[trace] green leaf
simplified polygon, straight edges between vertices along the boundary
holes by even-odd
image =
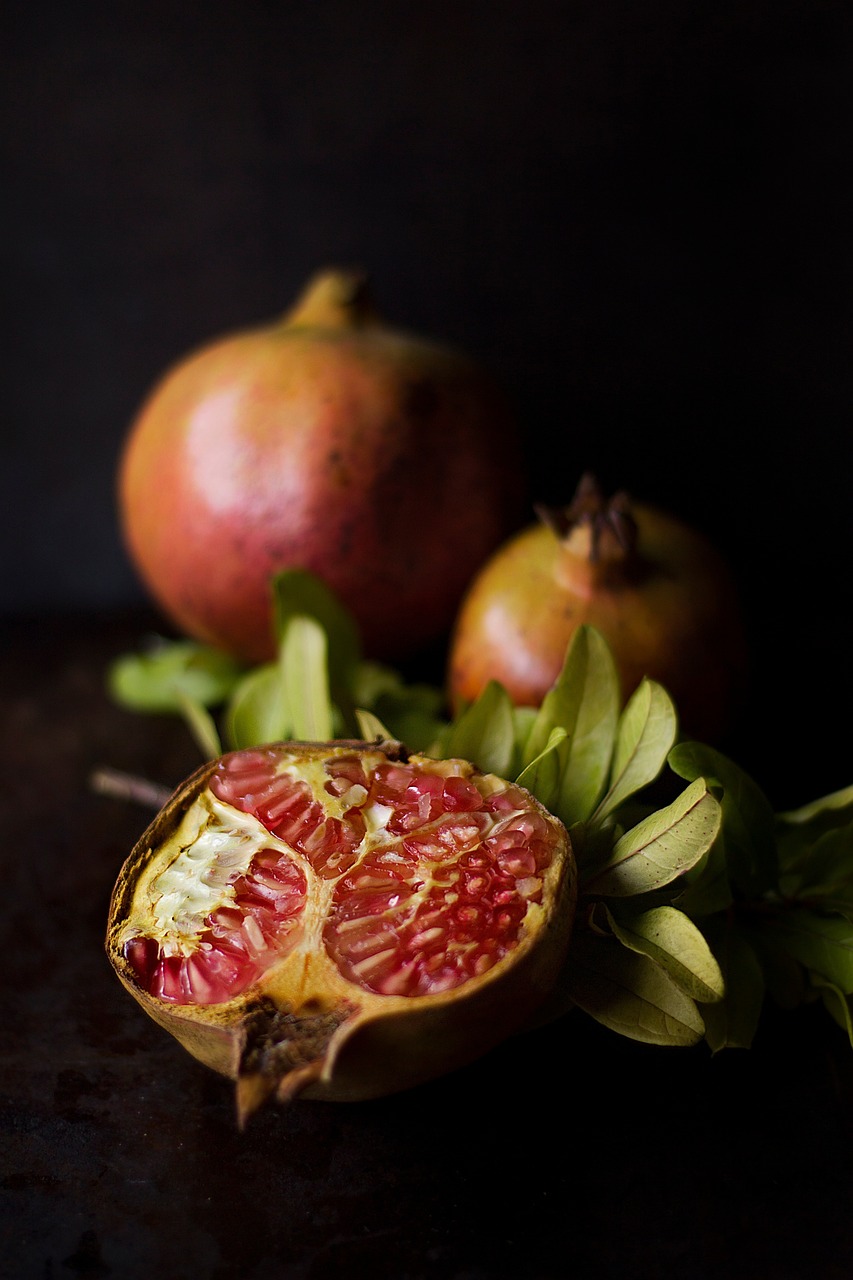
[[[766,994],[780,1009],[791,1010],[803,1004],[807,997],[809,978],[804,968],[794,957],[775,946],[768,945],[752,930],[749,935],[749,943],[754,949],[760,963]]]
[[[608,790],[592,816],[591,823],[601,822],[634,794],[655,780],[663,768],[676,737],[677,719],[675,708],[669,696],[662,686],[649,679],[644,679],[629,700],[619,719]]]
[[[493,680],[488,682],[479,696],[450,727],[449,731],[442,741],[442,745],[448,756],[469,760],[483,770],[506,778],[512,770],[515,742],[512,704],[506,689],[500,684]]]
[[[182,715],[204,758],[210,760],[218,758],[222,753],[222,747],[218,731],[214,719],[201,703],[186,695],[181,695],[180,702]]]
[[[298,739],[312,741],[327,741],[334,736],[334,717],[330,694],[327,661],[328,652],[326,631],[314,617],[295,614],[289,617],[282,630],[280,657],[280,670],[286,705],[292,722],[293,734]]]
[[[764,793],[743,770],[718,751],[702,744],[690,742],[677,745],[669,754],[669,764],[675,773],[689,781],[703,776],[708,784],[722,791],[722,818],[728,873],[733,884],[749,896],[758,896],[777,885],[777,866],[774,812]]]
[[[673,900],[673,905],[694,920],[714,915],[729,908],[734,901],[728,875],[724,842],[719,834],[707,851],[694,866],[684,873],[678,895]]]
[[[564,729],[568,738],[559,749],[562,773],[560,793],[554,813],[568,826],[587,819],[603,794],[609,772],[620,705],[619,679],[611,651],[602,634],[585,624],[574,633],[560,676],[545,698],[535,718],[526,744],[522,765],[526,766],[545,749],[554,728]]]
[[[704,931],[721,970],[725,986],[723,1001],[703,1006],[707,1042],[714,1053],[727,1048],[750,1048],[759,1024],[763,1005],[765,986],[762,967],[753,947],[740,931],[729,923],[726,917],[720,917],[709,923]]]
[[[851,1003],[849,998],[836,986],[816,976],[813,980],[813,985],[818,992],[827,1011],[836,1023],[845,1031],[853,1047],[853,1017],[851,1017]]]
[[[660,888],[697,863],[710,847],[720,828],[720,806],[705,784],[704,779],[699,778],[689,786],[669,805],[648,816],[618,839],[606,860],[587,872],[583,892],[599,896],[630,896]]]
[[[561,777],[561,770],[558,749],[567,737],[564,729],[554,727],[543,751],[524,768],[515,780],[536,796],[545,807],[553,812],[559,793]]]
[[[785,909],[756,923],[755,927],[759,936],[769,944],[778,947],[792,956],[811,972],[838,986],[846,994],[853,993],[853,925],[842,917],[822,914],[801,907]]]
[[[443,690],[423,683],[407,684],[396,670],[375,662],[363,661],[357,665],[352,691],[353,706],[372,712],[387,726],[390,736],[405,743],[412,751],[427,751],[447,726],[447,721],[442,715],[444,704]]]
[[[713,1002],[723,997],[725,988],[721,970],[702,932],[686,915],[670,906],[664,905],[633,914],[616,913],[605,907],[612,931],[622,944],[632,950],[645,954],[663,968],[686,994],[699,1001]]]
[[[371,712],[361,708],[356,708],[356,717],[362,738],[367,742],[372,742],[378,740],[393,740],[394,736],[377,716]]]
[[[286,704],[285,692],[278,663],[269,663],[256,667],[244,677],[233,693],[224,717],[225,736],[233,750],[289,739],[293,735],[293,728]]]
[[[584,930],[577,932],[571,945],[566,971],[567,991],[576,1005],[599,1022],[620,1034],[635,1040],[658,1045],[688,1046],[698,1043],[704,1035],[704,1022],[695,1002],[672,979],[664,970],[645,955],[625,948],[613,938],[599,937]]]
[[[780,875],[779,884],[781,893],[786,897],[804,899],[812,906],[853,916],[853,825],[843,827],[829,829],[810,847],[803,848],[796,858],[790,856]]]
[[[809,828],[808,838],[810,841],[830,828],[840,825],[845,825],[853,819],[853,786],[849,786],[813,801],[795,810],[784,811],[776,815],[779,822],[793,828]]]
[[[313,618],[325,635],[327,672],[326,677],[332,701],[337,705],[345,723],[353,720],[352,692],[361,651],[360,633],[352,615],[320,578],[305,570],[292,569],[279,572],[272,581],[275,636],[280,649],[290,620],[295,616]]]
[[[228,655],[216,649],[189,640],[173,641],[157,640],[144,652],[124,655],[110,665],[107,677],[108,689],[115,702],[133,711],[156,713],[181,713],[184,696],[203,706],[214,706],[225,701],[242,676],[243,668]]]
[[[516,752],[519,770],[542,752],[528,750],[534,725],[539,714],[539,709],[527,706],[513,706],[514,734],[516,745]]]

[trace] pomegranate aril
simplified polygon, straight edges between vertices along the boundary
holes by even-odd
[[[254,795],[268,787],[275,774],[275,761],[271,753],[261,750],[247,750],[222,757],[210,780],[211,791],[220,799],[248,812]]]
[[[305,879],[304,872],[297,865],[291,857],[284,853],[273,849],[263,849],[254,856],[251,865],[253,875],[281,885],[287,885],[300,886],[304,892],[305,886]]]
[[[479,900],[484,897],[488,890],[491,882],[491,877],[489,873],[476,871],[462,875],[457,883],[457,891],[461,897],[467,897],[473,900]]]
[[[359,847],[365,835],[365,825],[363,817],[357,809],[347,813],[343,820],[332,817],[323,821],[298,844],[301,849],[309,859],[316,870],[326,879],[338,876],[348,870],[355,863]]]
[[[468,813],[464,818],[456,817],[449,819],[443,819],[438,826],[436,832],[438,840],[454,853],[467,848],[473,848],[478,844],[488,823],[486,818]]]
[[[491,814],[506,814],[529,813],[530,809],[527,796],[520,788],[513,784],[509,784],[493,791],[484,799],[484,806]]]
[[[155,968],[159,961],[160,953],[159,947],[153,938],[138,936],[130,938],[124,945],[123,952],[125,957],[132,967],[142,985],[149,990]]]
[[[442,792],[443,808],[449,812],[471,812],[483,808],[483,798],[474,784],[467,779],[456,776],[451,776],[445,780]]]
[[[537,868],[537,860],[529,848],[517,847],[497,859],[500,868],[517,879],[535,874]]]
[[[186,1003],[191,997],[188,983],[185,976],[185,957],[174,955],[162,957],[155,970],[152,992],[164,1000],[175,1003]]]
[[[339,798],[349,795],[349,804],[363,804],[368,796],[368,781],[362,761],[356,757],[336,757],[326,762],[325,770],[329,776],[324,788],[329,795]]]
[[[408,996],[412,994],[416,975],[416,962],[411,960],[406,963],[391,969],[383,976],[377,984],[378,994],[392,996]]]
[[[242,914],[236,906],[222,906],[212,913],[208,920],[209,927],[215,934],[226,936],[239,930],[242,919]]]
[[[186,966],[187,982],[194,1002],[200,1004],[217,1003],[227,998],[233,987],[233,973],[230,981],[225,984],[213,980],[213,975],[206,959],[206,952],[200,951],[187,959]]]
[[[274,790],[256,799],[252,809],[255,815],[269,831],[278,834],[287,821],[291,820],[298,814],[304,813],[312,804],[310,792],[305,783],[294,786],[281,782]]]
[[[406,940],[406,946],[418,951],[425,951],[436,946],[447,938],[447,928],[436,925],[429,925],[415,933]]]

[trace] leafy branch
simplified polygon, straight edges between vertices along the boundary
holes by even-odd
[[[497,681],[452,719],[445,716],[443,692],[429,685],[408,684],[390,667],[363,659],[354,620],[322,583],[306,572],[280,573],[273,581],[276,660],[247,670],[212,648],[190,641],[156,640],[143,651],[118,658],[109,672],[109,688],[118,704],[135,711],[181,715],[204,757],[276,740],[390,736],[429,756],[459,756],[529,788],[568,828],[579,868],[579,899],[569,956],[541,1019],[553,1018],[576,1007],[623,1036],[660,1045],[692,1045],[704,1040],[712,1050],[751,1046],[768,997],[785,1009],[818,999],[853,1042],[853,786],[792,812],[775,813],[757,783],[732,761],[706,744],[678,741],[677,709],[663,687],[646,678],[623,706],[614,659],[601,633],[583,626],[570,644],[561,674],[539,708],[516,707]]]

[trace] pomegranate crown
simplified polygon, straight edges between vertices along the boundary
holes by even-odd
[[[570,505],[559,507],[535,503],[534,510],[539,519],[550,528],[561,541],[565,541],[578,527],[587,526],[590,532],[590,559],[594,564],[602,557],[602,539],[612,538],[627,556],[635,550],[637,538],[637,525],[631,510],[631,502],[628,493],[622,490],[606,498],[596,477],[589,471],[582,475]]]

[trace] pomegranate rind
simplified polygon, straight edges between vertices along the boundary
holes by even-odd
[[[152,387],[128,430],[117,477],[118,506],[126,549],[150,595],[181,633],[221,648],[252,664],[274,659],[275,646],[269,582],[275,573],[299,567],[321,578],[357,620],[366,655],[390,661],[422,652],[446,634],[467,583],[479,564],[523,518],[526,467],[514,413],[503,390],[463,352],[386,325],[360,305],[353,311],[313,306],[308,324],[304,306],[280,321],[225,335],[178,360]],[[321,273],[312,289],[320,300],[337,275]],[[411,529],[422,530],[414,550]]]
[[[169,1003],[146,991],[124,951],[139,915],[139,889],[194,807],[206,802],[219,760],[202,766],[180,786],[135,845],[119,874],[111,899],[106,944],[108,956],[121,982],[153,1020],[169,1032],[201,1063],[238,1082],[238,1105],[242,1119],[272,1093],[283,1101],[297,1093],[310,1098],[349,1101],[378,1097],[420,1084],[475,1060],[526,1024],[553,988],[568,946],[576,902],[576,867],[566,828],[529,793],[518,789],[526,807],[547,828],[551,858],[543,876],[539,901],[529,901],[514,947],[487,969],[448,990],[422,995],[381,995],[346,978],[321,941],[323,920],[307,921],[306,934],[315,941],[293,946],[247,990],[220,1004]],[[394,758],[402,749],[404,760],[418,768],[469,771],[488,786],[491,778],[464,762],[440,762],[407,754],[398,744],[336,743],[275,745],[310,768],[336,754],[359,752],[372,761]],[[310,907],[328,913],[328,892],[321,908]]]
[[[630,507],[637,526],[637,548],[621,557],[591,559],[588,529],[581,529],[568,540],[560,540],[551,527],[539,522],[515,533],[483,563],[467,587],[455,620],[450,641],[446,680],[451,704],[457,709],[476,700],[491,679],[500,683],[516,705],[539,707],[559,676],[570,641],[582,625],[592,626],[606,638],[619,671],[623,704],[646,676],[662,684],[675,702],[684,734],[711,743],[721,740],[733,722],[742,701],[749,660],[741,606],[732,568],[704,535],[671,514],[649,504],[634,502]]]

